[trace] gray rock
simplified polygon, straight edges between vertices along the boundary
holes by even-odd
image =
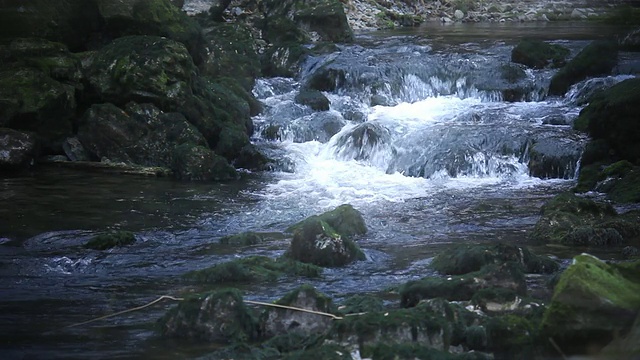
[[[82,144],[77,137],[69,137],[62,143],[63,150],[68,159],[72,161],[88,161],[89,157]]]
[[[454,11],[454,17],[459,20],[461,20],[465,16],[464,12],[458,9]]]
[[[37,143],[35,138],[33,135],[6,128],[0,128],[0,170],[25,168],[32,165],[37,154]]]

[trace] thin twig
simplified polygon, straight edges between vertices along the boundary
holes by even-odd
[[[568,359],[567,358],[559,346],[554,340],[553,338],[549,337],[549,340],[553,347],[557,350],[564,360]]]
[[[72,324],[63,328],[69,328],[84,325],[98,321],[117,316],[127,313],[131,312],[138,311],[151,306],[165,299],[177,301],[181,301],[185,299],[179,298],[167,295],[163,295],[151,302],[141,306],[125,310],[90,320],[84,322]]]
[[[277,304],[260,302],[247,300],[244,300],[244,302],[257,305],[273,307],[281,308],[289,310],[299,311],[304,312],[330,317],[335,320],[342,320],[343,318],[344,317],[340,317],[333,314],[317,311],[300,308],[282,305]]]

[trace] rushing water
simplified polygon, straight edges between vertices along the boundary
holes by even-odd
[[[581,110],[580,91],[588,91],[594,82],[581,84],[567,99],[545,97],[551,70],[527,71],[511,82],[500,78],[514,42],[525,35],[555,40],[576,52],[591,39],[609,35],[615,29],[576,25],[551,25],[433,26],[405,33],[379,33],[359,36],[357,44],[342,47],[340,52],[310,59],[300,79],[259,79],[254,91],[266,108],[255,120],[257,145],[278,161],[278,172],[246,175],[242,181],[232,184],[181,183],[165,179],[136,178],[45,168],[36,173],[0,179],[0,331],[3,335],[0,350],[3,358],[192,358],[211,350],[195,345],[158,339],[152,325],[170,307],[167,303],[88,325],[69,328],[65,326],[141,305],[165,294],[179,296],[204,289],[181,281],[181,274],[229,259],[254,254],[280,256],[288,246],[286,240],[238,249],[217,245],[219,237],[243,231],[280,231],[298,220],[349,202],[363,213],[370,232],[358,240],[368,259],[340,269],[327,269],[321,279],[308,282],[337,298],[349,293],[378,291],[429,274],[428,261],[440,247],[459,242],[503,241],[526,245],[526,232],[535,224],[541,204],[552,195],[572,187],[584,138],[572,132],[570,123]],[[324,67],[332,69],[337,86],[325,93],[332,103],[330,111],[317,113],[294,102],[294,96],[311,75]],[[572,160],[538,177],[530,176],[529,149],[539,143],[567,152]],[[81,248],[92,235],[107,229],[127,229],[137,233],[135,245],[100,252]],[[247,298],[272,301],[307,279],[285,279],[273,284],[242,286]],[[625,78],[619,76],[596,80],[612,84]],[[271,129],[277,140],[263,139],[262,132]],[[505,101],[505,96],[516,92],[522,101]]]

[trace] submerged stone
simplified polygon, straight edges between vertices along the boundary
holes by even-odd
[[[98,250],[104,250],[116,247],[120,247],[129,245],[134,243],[136,239],[134,233],[127,231],[116,231],[113,232],[102,234],[94,237],[87,242],[84,246],[86,248]]]
[[[572,265],[563,272],[555,289],[551,303],[545,312],[542,328],[546,335],[554,339],[566,354],[585,354],[589,351],[603,347],[618,333],[626,331],[631,325],[640,308],[640,261],[630,263],[608,264],[588,254],[583,254],[574,258]]]
[[[273,232],[254,232],[250,231],[237,234],[225,236],[219,239],[220,244],[226,245],[243,246],[254,245],[268,241],[273,240],[279,240],[284,239],[285,235],[281,233]]]

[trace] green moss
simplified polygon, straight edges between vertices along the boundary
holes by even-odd
[[[613,24],[617,26],[636,26],[640,25],[640,8],[628,5],[622,5],[611,9],[608,13],[601,17],[596,20],[598,20],[606,23]]]
[[[561,276],[556,286],[552,300],[544,315],[542,326],[545,334],[555,339],[569,353],[580,353],[585,351],[590,343],[606,342],[611,339],[613,332],[622,330],[632,321],[640,306],[640,284],[637,271],[640,266],[637,262],[624,265],[608,264],[590,255],[585,254],[575,257],[573,263]]]
[[[618,50],[615,42],[602,40],[600,41],[595,41],[587,46],[552,77],[549,89],[549,94],[554,95],[564,95],[570,86],[590,76],[606,75],[610,73],[612,69],[617,63],[617,58]]]
[[[185,278],[201,283],[212,284],[224,284],[274,281],[286,274],[291,275],[310,277],[319,277],[322,273],[322,269],[314,265],[301,263],[294,260],[282,258],[277,260],[262,256],[252,256],[249,257],[222,263],[216,265],[207,269],[192,271],[185,274]]]
[[[526,271],[532,273],[548,273],[556,271],[558,267],[557,263],[547,257],[538,256],[530,252],[528,248],[505,244],[466,244],[452,247],[438,254],[431,262],[430,267],[444,274],[452,274],[457,275],[477,271],[487,264],[499,264],[508,261],[512,261],[520,263],[524,266]]]
[[[423,345],[411,343],[405,344],[388,344],[383,343],[375,345],[371,350],[371,358],[374,360],[411,360],[415,359],[436,360],[451,360],[458,359],[458,356]]]
[[[488,320],[486,324],[487,340],[487,347],[497,358],[508,359],[537,359],[540,353],[540,349],[538,345],[540,341],[540,335],[537,324],[522,316],[509,314],[495,317]]]
[[[282,357],[283,360],[317,360],[321,359],[334,360],[351,360],[352,358],[349,350],[341,346],[334,344],[324,344],[320,346],[289,353]]]
[[[625,175],[620,180],[616,181],[608,193],[609,197],[614,201],[618,203],[636,203],[640,202],[640,168],[634,168],[634,170]]]
[[[562,66],[570,52],[567,48],[559,45],[549,44],[542,41],[534,40],[523,40],[512,50],[511,57],[511,61],[522,64],[532,68],[540,69],[545,67],[550,64],[554,67]]]
[[[563,212],[578,215],[583,215],[588,217],[601,218],[609,216],[614,216],[617,214],[614,208],[610,204],[598,202],[585,198],[577,196],[575,194],[568,192],[564,192],[554,197],[542,206],[541,211],[542,215],[543,215],[553,212]]]
[[[312,216],[287,228],[286,232],[293,232],[303,226],[307,222],[324,221],[334,229],[337,234],[344,237],[352,237],[350,236],[365,234],[367,230],[364,220],[360,212],[348,204],[344,204],[335,209],[316,216]]]
[[[340,311],[344,314],[353,314],[369,312],[378,312],[384,310],[383,300],[373,295],[354,295],[346,299],[340,307]]]
[[[135,243],[135,236],[132,232],[126,231],[116,231],[108,233],[101,234],[90,239],[84,246],[85,248],[99,250],[104,250],[116,247],[121,247],[129,245]]]

